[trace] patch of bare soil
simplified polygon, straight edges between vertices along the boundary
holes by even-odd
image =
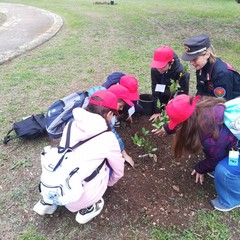
[[[123,140],[127,151],[135,163],[134,168],[126,164],[124,177],[114,186],[108,189],[104,195],[105,205],[102,213],[86,225],[80,226],[75,220],[75,215],[62,206],[51,216],[38,216],[32,209],[35,203],[39,200],[38,183],[41,172],[40,159],[41,146],[46,146],[46,142],[51,141],[47,138],[34,141],[14,141],[5,146],[1,146],[2,150],[0,170],[1,180],[0,210],[2,235],[0,239],[19,239],[20,233],[28,231],[36,231],[37,236],[43,236],[46,240],[65,239],[121,239],[150,239],[149,232],[152,226],[172,226],[187,227],[191,220],[195,220],[196,212],[200,209],[210,209],[209,200],[214,197],[215,191],[212,179],[206,176],[203,186],[194,182],[191,172],[200,157],[194,156],[176,161],[172,155],[171,150],[172,135],[160,138],[150,133],[149,138],[152,145],[158,148],[156,153],[157,159],[138,156],[146,154],[145,150],[134,145],[131,137],[136,133],[140,134],[143,126],[150,131],[153,127],[146,116],[134,116],[133,123],[116,129]],[[38,239],[30,236],[29,239]]]
[[[133,222],[142,222],[146,221],[158,226],[183,226],[190,220],[196,216],[196,211],[200,209],[212,209],[208,201],[214,197],[215,192],[212,178],[205,176],[205,183],[202,185],[195,183],[195,179],[191,174],[195,164],[199,161],[201,156],[198,155],[176,161],[172,154],[171,148],[172,136],[165,136],[161,138],[150,133],[149,138],[151,145],[157,147],[157,160],[149,157],[140,157],[146,153],[145,150],[133,144],[131,137],[136,133],[141,135],[141,128],[144,127],[151,131],[153,128],[148,120],[149,116],[134,116],[133,123],[117,129],[117,131],[123,140],[127,151],[133,158],[135,163],[135,167],[126,166],[125,174],[122,180],[112,189],[110,189],[106,195],[108,212],[108,217],[111,221],[117,216],[121,216],[123,213],[128,215],[129,220]],[[116,209],[116,203],[119,207]]]

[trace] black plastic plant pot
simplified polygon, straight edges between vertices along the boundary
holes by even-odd
[[[153,98],[151,94],[140,94],[140,97],[138,101],[139,105],[141,105],[143,109],[142,114],[145,115],[152,115],[153,113]]]

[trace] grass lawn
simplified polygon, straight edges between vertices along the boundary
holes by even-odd
[[[91,0],[7,0],[1,2],[23,4],[48,10],[61,16],[64,21],[64,25],[60,31],[54,38],[37,48],[0,66],[0,136],[4,136],[15,121],[32,114],[43,112],[56,100],[75,91],[87,90],[92,86],[101,84],[110,72],[119,71],[136,76],[139,81],[139,88],[141,93],[150,93],[150,63],[155,49],[162,45],[168,45],[172,47],[180,58],[184,50],[183,45],[184,40],[198,34],[205,33],[209,34],[217,55],[230,64],[236,69],[240,71],[240,5],[234,0],[127,0],[115,0],[116,5],[98,4]],[[47,140],[42,140],[25,145],[18,141],[13,141],[7,146],[0,145],[0,200],[1,230],[11,239],[31,239],[35,240],[54,239],[92,239],[91,234],[98,226],[93,223],[80,229],[80,233],[77,225],[73,222],[68,223],[68,219],[59,221],[54,231],[40,229],[40,218],[36,218],[31,209],[38,197],[36,188],[40,170],[36,164],[42,147],[48,144]],[[239,210],[224,214],[215,212],[203,212],[199,209],[198,221],[186,223],[184,231],[177,228],[167,229],[145,223],[144,233],[141,228],[136,228],[134,223],[127,223],[126,227],[131,233],[130,239],[201,239],[199,232],[204,232],[204,239],[239,239],[240,230],[231,226],[240,226],[240,214]],[[99,232],[98,239],[122,239],[121,230],[117,228],[117,223],[110,223],[105,227],[109,235]],[[191,77],[191,92],[195,94],[195,72],[190,67]],[[4,18],[0,13],[0,25]],[[52,224],[48,218],[49,229]],[[18,215],[18,210],[23,213]]]

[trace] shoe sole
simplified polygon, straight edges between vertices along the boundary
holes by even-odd
[[[212,207],[215,209],[223,212],[227,212],[232,210],[236,208],[239,208],[240,206],[240,205],[235,206],[231,208],[223,208],[225,209],[216,207],[212,201],[212,199],[210,202]]]
[[[57,205],[55,208],[45,212],[41,211],[39,211],[37,206],[35,205],[33,209],[33,211],[34,211],[38,214],[42,216],[47,215],[45,214],[51,215],[52,214],[56,211],[57,207]]]
[[[102,197],[101,199],[101,203],[95,203],[97,204],[96,209],[97,209],[93,215],[92,215],[90,219],[79,219],[81,218],[77,216],[81,215],[78,213],[75,218],[76,221],[81,224],[84,224],[88,222],[101,213],[102,210],[104,205],[104,201]],[[100,206],[100,207],[98,206],[99,204]]]

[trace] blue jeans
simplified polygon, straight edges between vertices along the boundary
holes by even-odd
[[[240,160],[239,162],[239,166],[229,166],[228,163],[228,157],[224,158],[226,159],[221,160],[218,164],[215,169],[214,181],[219,201],[223,206],[228,207],[230,208],[240,204]]]

